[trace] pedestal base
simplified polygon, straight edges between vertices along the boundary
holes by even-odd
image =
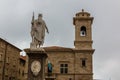
[[[29,59],[28,62],[28,80],[45,80],[45,61],[47,57],[47,55],[44,49],[42,48],[38,48],[34,49],[28,48],[29,49],[24,49],[24,50],[27,54]],[[40,68],[41,66],[39,73],[38,71],[38,75],[36,76],[34,75],[31,69],[31,65],[34,61],[38,61],[41,65]],[[37,70],[37,69],[36,68],[36,70]]]

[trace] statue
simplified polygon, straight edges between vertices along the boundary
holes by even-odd
[[[42,14],[40,14],[38,15],[38,19],[34,20],[34,12],[33,14],[32,20],[31,24],[32,24],[31,28],[31,32],[32,42],[30,46],[32,48],[39,48],[42,44],[43,46],[45,35],[45,30],[46,30],[48,34],[49,32],[44,20],[42,18]]]
[[[48,61],[48,76],[51,76],[52,74],[52,65],[50,61]]]

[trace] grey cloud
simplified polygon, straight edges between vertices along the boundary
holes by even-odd
[[[5,38],[10,42],[17,46],[18,47],[23,49],[30,46],[29,45],[30,41],[31,41],[30,32],[32,13],[34,10],[36,18],[38,13],[43,13],[43,17],[49,29],[50,33],[51,34],[46,34],[45,45],[46,46],[57,45],[69,47],[74,47],[73,43],[74,39],[74,26],[72,23],[72,19],[75,15],[75,13],[79,12],[83,8],[92,14],[90,15],[94,17],[93,27],[93,42],[94,40],[93,46],[96,50],[94,54],[94,78],[104,79],[109,80],[110,76],[112,80],[119,80],[120,78],[118,74],[120,74],[119,70],[120,64],[118,63],[119,61],[120,53],[119,49],[120,45],[119,43],[120,39],[119,33],[120,34],[119,30],[120,30],[119,24],[120,18],[120,10],[118,9],[120,6],[119,4],[120,2],[119,0],[110,0],[112,1],[106,0],[96,0],[91,1],[85,0],[63,0],[65,1],[59,0],[19,0],[21,1],[15,0],[10,1],[8,0],[1,0],[0,3],[0,11],[1,9],[0,18],[0,35]]]

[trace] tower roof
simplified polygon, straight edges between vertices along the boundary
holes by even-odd
[[[90,13],[86,12],[85,13],[83,8],[82,11],[83,12],[80,12],[76,13],[76,16],[85,17],[85,16],[89,17],[90,15]]]
[[[93,21],[93,17],[90,17],[90,13],[84,11],[84,9],[81,10],[83,11],[76,13],[75,17],[73,17],[73,23],[75,26],[75,21],[78,20],[91,20],[91,23]]]

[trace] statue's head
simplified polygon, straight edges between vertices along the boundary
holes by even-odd
[[[39,13],[38,17],[42,17],[42,15],[43,14]]]
[[[49,61],[48,59],[48,63],[52,63]]]

